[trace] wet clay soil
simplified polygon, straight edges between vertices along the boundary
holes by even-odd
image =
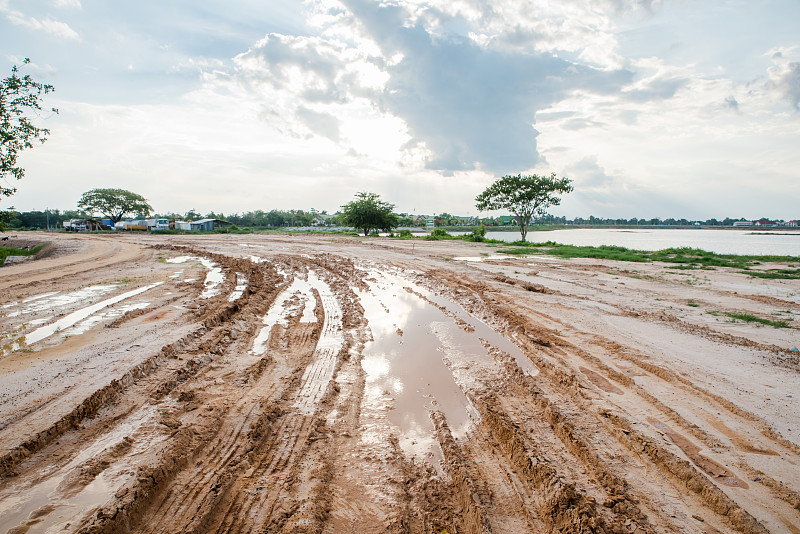
[[[51,255],[0,271],[0,532],[375,532],[448,533],[589,532],[800,532],[800,361],[790,348],[799,344],[800,280],[755,279],[724,269],[687,274],[662,265],[506,256],[483,244],[321,236],[258,235],[162,236],[148,235],[50,236]],[[780,329],[726,320],[730,311],[787,320],[791,328]]]

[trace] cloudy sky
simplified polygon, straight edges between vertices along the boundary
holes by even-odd
[[[25,152],[19,160],[28,171],[9,203],[21,210],[74,208],[82,192],[97,187],[122,187],[144,195],[158,211],[241,212],[258,209],[311,209],[335,211],[358,191],[377,192],[403,212],[475,214],[474,197],[500,175],[521,173],[556,174],[574,179],[575,190],[552,213],[574,217],[767,217],[793,219],[800,217],[800,6],[798,0],[595,0],[240,0],[236,2],[183,0],[0,0],[0,78],[27,56],[33,61],[24,70],[57,89],[44,103],[61,111],[58,115],[43,114],[39,122],[53,131],[47,143]]]

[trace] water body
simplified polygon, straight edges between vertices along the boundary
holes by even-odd
[[[550,231],[529,231],[526,238],[530,242],[540,242],[553,241],[557,243],[584,246],[614,245],[634,249],[652,251],[673,247],[687,247],[698,248],[719,254],[800,256],[800,231],[760,231],[756,228],[741,230],[675,229],[592,229],[587,228]],[[488,231],[485,237],[505,241],[515,241],[520,239],[520,232],[508,232]],[[452,232],[456,235],[465,232]]]

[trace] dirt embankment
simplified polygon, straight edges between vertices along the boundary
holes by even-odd
[[[57,319],[29,303],[51,299],[71,315],[90,305],[65,298],[78,288],[100,284],[105,298],[141,287],[140,301],[114,302],[70,328],[4,356],[15,362],[0,369],[8,383],[30,370],[59,368],[52,381],[63,387],[25,391],[29,404],[2,403],[0,438],[10,445],[0,458],[0,528],[13,531],[132,532],[599,532],[798,532],[800,521],[800,448],[791,425],[800,409],[793,395],[800,381],[786,348],[787,333],[719,322],[687,305],[687,286],[651,266],[647,276],[621,280],[617,266],[517,258],[500,261],[442,261],[453,257],[478,256],[478,245],[306,236],[154,236],[66,237],[52,246],[75,251],[14,267],[14,280],[0,279],[10,292],[0,323],[22,336]],[[782,281],[782,310],[773,310],[774,301],[750,297],[769,290],[737,273],[719,272],[703,287],[691,286],[692,301],[745,306],[754,313],[799,314],[800,283]],[[36,415],[56,407],[57,419]]]

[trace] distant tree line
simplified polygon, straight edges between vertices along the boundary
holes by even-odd
[[[150,216],[157,218],[167,218],[171,220],[196,220],[206,218],[226,220],[242,228],[274,228],[324,226],[345,226],[341,213],[329,214],[325,211],[307,210],[280,210],[274,209],[269,211],[257,210],[240,213],[227,214],[212,211],[204,214],[193,210],[183,213],[170,212],[157,214]],[[577,217],[572,219],[548,214],[531,220],[534,225],[558,225],[635,226],[693,226],[697,223],[704,226],[721,227],[730,226],[739,221],[751,221],[756,219],[735,218],[696,220],[669,218],[665,219],[655,218],[604,218],[592,216],[587,218]],[[20,212],[11,210],[7,223],[8,229],[44,229],[51,228],[61,229],[63,221],[91,216],[83,210],[49,210]],[[516,226],[511,216],[485,217],[458,216],[443,212],[435,215],[436,222],[437,226],[478,226],[482,224],[488,227],[505,226]],[[417,215],[402,213],[397,215],[397,222],[399,227],[425,227],[425,220],[433,215]]]

